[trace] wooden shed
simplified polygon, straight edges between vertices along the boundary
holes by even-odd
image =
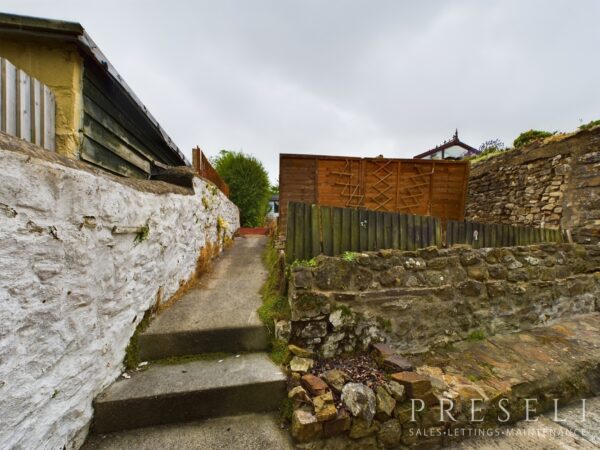
[[[304,202],[330,206],[363,208],[382,211],[396,211],[410,214],[435,216],[445,220],[463,220],[469,170],[469,161],[459,161],[371,158],[290,154],[280,154],[280,204],[279,229],[285,234],[287,222],[287,206],[290,201]]]
[[[46,147],[68,157],[84,160],[90,164],[115,174],[139,178],[151,178],[170,166],[190,165],[186,158],[79,23],[68,22],[0,13],[0,55],[15,66],[18,74],[25,73],[51,90],[55,99],[55,145]],[[25,100],[22,107],[26,113],[29,106]]]

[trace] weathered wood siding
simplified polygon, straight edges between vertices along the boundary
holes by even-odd
[[[55,98],[50,88],[16,67],[6,59],[0,57],[0,130],[23,139],[52,151],[55,151],[55,115],[56,111]]]
[[[287,203],[291,201],[314,203],[327,206],[367,208],[377,211],[393,211],[416,215],[425,215],[438,217],[444,220],[463,220],[469,168],[468,161],[442,161],[403,159],[365,158],[281,154],[280,159],[280,230],[286,230],[287,222]]]
[[[176,166],[183,164],[165,144],[162,136],[149,125],[143,112],[119,85],[107,79],[107,75],[97,68],[93,63],[87,62],[84,69],[83,97],[84,101],[84,136],[81,151],[81,158],[86,161],[111,172],[129,177],[150,178],[157,163]]]

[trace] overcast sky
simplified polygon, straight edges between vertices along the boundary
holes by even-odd
[[[221,149],[240,150],[254,155],[264,162],[273,181],[277,178],[279,153],[308,153],[367,156],[411,157],[449,139],[457,127],[461,140],[477,148],[483,140],[499,138],[508,144],[525,129],[573,130],[581,123],[600,118],[600,0],[532,0],[362,1],[320,0],[157,1],[1,0],[0,9],[5,12],[79,21],[188,158],[196,144],[212,156]]]

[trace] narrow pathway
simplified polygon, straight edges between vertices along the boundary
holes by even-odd
[[[157,448],[214,449],[292,449],[288,432],[281,430],[276,418],[276,411],[285,395],[285,374],[268,358],[268,335],[256,312],[261,303],[259,291],[267,276],[261,258],[267,241],[264,236],[248,236],[235,240],[233,247],[224,254],[201,282],[174,305],[153,321],[149,328],[139,336],[140,359],[150,361],[147,370],[133,373],[130,379],[119,379],[96,399],[92,433],[83,449],[153,449]]]

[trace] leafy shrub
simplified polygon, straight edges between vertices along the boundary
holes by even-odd
[[[594,120],[580,126],[579,125],[579,130],[588,130],[597,126],[600,126],[600,120]]]
[[[539,130],[535,130],[531,129],[522,133],[514,140],[513,144],[515,148],[519,148],[527,145],[533,142],[538,141],[551,136],[556,133]]]
[[[230,188],[230,200],[237,205],[240,211],[240,221],[242,226],[254,227],[263,225],[268,208],[268,203],[270,196],[270,185],[267,172],[261,162],[253,156],[238,152],[222,150],[217,157],[213,160],[215,169]]]

